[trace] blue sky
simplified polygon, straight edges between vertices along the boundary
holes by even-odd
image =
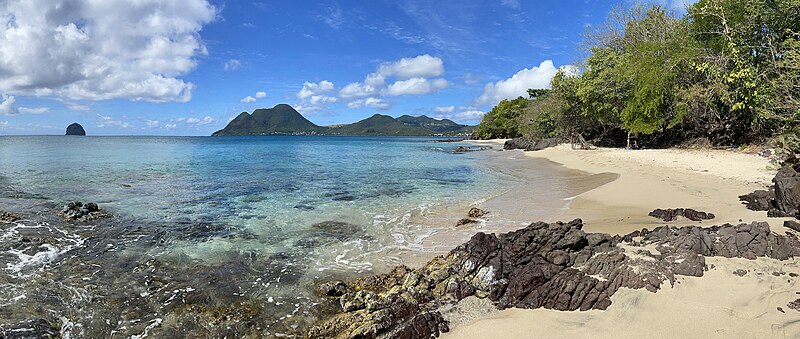
[[[91,135],[207,135],[221,128],[238,113],[289,102],[313,122],[322,125],[354,122],[377,113],[395,116],[423,114],[473,124],[500,99],[524,94],[525,87],[545,87],[557,68],[580,61],[580,35],[590,27],[602,24],[613,5],[630,5],[630,1],[514,1],[326,1],[322,2],[177,0],[107,1],[100,4],[87,0],[10,0],[0,5],[0,17],[7,22],[0,34],[0,96],[0,134],[62,134],[68,123],[80,122]],[[680,6],[672,1],[666,6]]]

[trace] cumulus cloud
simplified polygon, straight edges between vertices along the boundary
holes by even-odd
[[[205,116],[207,117],[199,118],[192,117],[188,118],[178,118],[173,120],[173,122],[180,122],[193,125],[206,125],[212,123],[216,121],[216,119],[210,116]]]
[[[344,87],[340,90],[339,94],[342,98],[346,98],[366,97],[374,95],[378,92],[377,88],[371,85],[364,83],[350,83]]]
[[[510,78],[493,83],[487,83],[484,88],[483,94],[475,101],[479,105],[493,105],[504,99],[509,99],[516,98],[520,96],[527,96],[527,89],[532,88],[550,88],[550,81],[557,72],[556,68],[551,60],[545,60],[537,67],[527,68],[520,71],[515,74]]]
[[[381,64],[378,68],[377,73],[383,76],[394,76],[407,79],[421,77],[425,78],[441,76],[444,72],[443,60],[426,54],[411,58],[403,58],[397,61],[388,63]]]
[[[238,60],[234,59],[231,59],[223,63],[223,69],[226,71],[234,71],[238,70],[242,67],[242,63]]]
[[[301,99],[305,99],[312,96],[322,94],[334,90],[334,85],[331,81],[323,80],[317,83],[309,82],[304,82],[302,89],[298,92],[297,97]]]
[[[455,106],[439,106],[434,108],[434,112],[439,113],[451,113],[455,111]]]
[[[445,88],[448,86],[448,82],[444,79],[436,79],[430,80],[418,77],[405,80],[398,81],[388,87],[387,94],[396,96],[403,95],[418,95],[429,94]]]
[[[260,99],[264,98],[267,96],[266,92],[262,91],[258,91],[252,96],[249,95],[241,99],[240,100],[241,103],[251,103],[255,102]]]
[[[388,110],[392,105],[388,102],[379,98],[370,97],[362,100],[356,100],[351,102],[346,105],[350,108],[357,109],[365,107],[382,110]]]
[[[425,54],[414,57],[404,58],[396,61],[382,63],[377,67],[375,72],[368,74],[363,81],[350,83],[342,88],[339,92],[339,96],[345,99],[374,97],[378,95],[420,95],[432,93],[448,86],[447,81],[441,78],[432,80],[428,78],[442,76],[445,72],[443,61],[439,58]],[[348,107],[359,108],[365,106],[365,100],[361,99],[348,103]],[[387,87],[386,81],[389,77],[398,80]]]
[[[160,122],[156,120],[146,120],[145,123],[148,128],[154,129],[159,127],[160,126]]]
[[[0,129],[7,129],[10,125],[8,121],[0,121]]]
[[[2,100],[0,103],[0,115],[32,114],[41,114],[49,111],[51,109],[48,107],[37,107],[33,108],[27,107],[15,107],[16,100],[15,96],[4,94],[2,96]]]
[[[2,96],[2,102],[0,102],[0,115],[10,115],[16,113],[16,108],[15,110],[14,104],[16,100],[14,96],[11,96],[4,94]]]
[[[328,96],[322,95],[312,95],[311,98],[310,102],[315,105],[329,103],[334,103],[338,101],[339,100],[335,97]]]
[[[190,100],[193,84],[178,78],[196,68],[195,56],[208,53],[199,35],[202,26],[216,19],[217,9],[205,0],[144,0],[133,2],[119,1],[63,0],[8,0],[0,4],[0,18],[4,19],[4,30],[0,31],[0,43],[3,47],[0,59],[0,92],[21,95],[56,96],[71,99],[103,100],[108,99],[123,99],[159,102]]]
[[[479,121],[485,113],[484,111],[478,110],[474,107],[460,107],[457,109],[453,106],[446,106],[444,111],[438,110],[436,109],[440,107],[434,108],[434,112],[436,112],[433,117],[440,119],[450,119],[456,121],[465,122],[472,122]],[[450,108],[454,108],[451,110]]]

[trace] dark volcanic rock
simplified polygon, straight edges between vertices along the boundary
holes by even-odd
[[[0,212],[0,221],[9,222],[13,222],[17,221],[21,219],[21,217],[15,214],[8,212]]]
[[[773,208],[772,203],[774,200],[774,192],[763,190],[758,190],[751,193],[739,196],[739,200],[743,202],[748,209],[755,211],[768,211]]]
[[[66,130],[66,134],[64,135],[69,135],[84,136],[87,134],[81,125],[77,123],[73,123],[68,126]]]
[[[528,151],[535,151],[559,145],[563,141],[559,138],[537,139],[533,139],[525,137],[511,139],[505,142],[504,147],[505,150],[522,149]]]
[[[488,211],[485,211],[479,208],[473,207],[468,211],[468,217],[473,218],[479,218],[489,213]]]
[[[797,216],[800,205],[800,173],[797,172],[800,170],[800,164],[786,165],[781,168],[773,179],[774,184],[775,204],[778,211],[782,212],[783,216]]]
[[[677,217],[681,216],[693,221],[698,221],[714,219],[715,215],[712,213],[708,213],[691,209],[678,208],[676,209],[657,209],[649,213],[649,216],[657,218],[667,222],[673,221],[677,219]]]
[[[464,219],[460,219],[456,224],[456,227],[474,223],[478,223],[478,221],[470,218],[462,218]]]
[[[799,222],[792,220],[786,220],[783,225],[784,227],[789,228],[796,231],[800,232],[800,222]]]
[[[606,309],[611,303],[610,297],[621,287],[657,291],[665,280],[674,285],[676,275],[702,276],[706,269],[705,256],[717,256],[753,258],[763,256],[783,260],[800,254],[800,243],[794,235],[783,236],[772,233],[766,223],[715,226],[710,228],[691,227],[675,228],[663,226],[651,231],[645,229],[622,237],[603,234],[585,234],[581,219],[566,223],[534,223],[521,230],[499,235],[478,233],[445,256],[437,257],[422,268],[413,270],[403,266],[395,268],[391,273],[362,278],[346,283],[350,291],[339,298],[341,312],[312,328],[307,335],[313,338],[343,337],[352,338],[427,338],[449,329],[438,310],[439,306],[473,296],[488,298],[500,309],[511,307],[568,310]],[[651,253],[645,246],[655,247],[658,253]]]
[[[97,204],[91,202],[84,204],[78,201],[67,203],[59,213],[64,219],[84,222],[101,218],[105,218],[110,216],[102,211]]]
[[[54,327],[47,321],[43,319],[35,319],[12,325],[0,325],[0,338],[13,339],[28,339],[51,338],[60,338],[60,331]]]
[[[767,211],[768,217],[800,217],[800,163],[796,164],[786,164],[778,171],[772,181],[774,184],[769,191],[762,190],[758,190],[752,193],[740,196],[739,199],[746,204],[748,209],[759,211]]]
[[[454,154],[461,154],[471,152],[489,150],[493,149],[492,147],[488,146],[471,146],[467,147],[463,146],[459,146],[455,148],[454,148],[452,152]]]

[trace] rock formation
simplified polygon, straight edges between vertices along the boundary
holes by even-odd
[[[504,150],[521,149],[528,151],[535,151],[559,145],[563,141],[559,138],[537,139],[533,139],[525,137],[519,137],[521,138],[516,138],[506,141],[504,145]]]
[[[448,324],[438,309],[442,305],[456,302],[469,296],[488,298],[499,308],[544,308],[568,311],[598,309],[606,309],[611,303],[610,297],[621,287],[657,291],[663,282],[675,283],[675,275],[702,276],[706,269],[705,256],[741,257],[752,259],[762,256],[783,260],[800,254],[800,242],[792,233],[784,236],[772,233],[766,223],[715,226],[710,228],[690,227],[677,228],[664,226],[651,231],[645,229],[621,237],[594,233],[584,233],[580,218],[567,223],[534,223],[523,229],[499,235],[478,233],[445,256],[437,257],[422,268],[413,270],[404,266],[396,267],[391,273],[360,278],[347,282],[328,283],[322,287],[323,294],[339,305],[341,312],[309,329],[307,336],[313,338],[427,338],[449,330]],[[644,247],[657,249],[655,253]]]
[[[72,123],[67,127],[66,131],[66,135],[85,136],[86,134],[85,130],[83,128],[80,124],[76,123]]]
[[[15,214],[8,212],[4,212],[0,211],[0,221],[9,222],[13,222],[17,221],[21,219],[21,217]]]
[[[681,208],[675,209],[657,209],[649,213],[648,215],[662,220],[668,222],[676,220],[679,216],[684,217],[692,221],[698,221],[714,219],[715,215],[712,213],[703,212],[688,208],[687,209]]]
[[[786,164],[778,171],[772,181],[774,183],[769,190],[760,190],[738,197],[742,202],[746,204],[748,209],[759,211],[767,211],[768,217],[796,217],[800,216],[800,163],[796,164]]]
[[[101,211],[97,204],[91,202],[84,204],[79,201],[69,203],[63,207],[59,214],[64,218],[68,220],[78,221],[83,222],[111,216]]]

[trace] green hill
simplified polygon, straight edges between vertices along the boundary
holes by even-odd
[[[352,124],[343,125],[329,128],[327,134],[336,135],[345,135],[356,136],[360,135],[375,136],[418,136],[433,135],[432,131],[419,126],[407,125],[387,115],[376,114],[368,118]]]
[[[424,115],[416,117],[407,115],[404,115],[397,118],[396,120],[410,126],[416,126],[421,127],[439,134],[445,134],[449,135],[456,134],[469,134],[474,130],[474,126],[467,126],[458,124],[448,119],[437,120]]]
[[[279,104],[270,109],[257,109],[251,115],[244,111],[234,119],[223,129],[212,134],[212,136],[253,135],[282,134],[320,134],[326,129],[316,125],[308,120],[288,104]]]
[[[376,114],[366,119],[350,124],[344,124],[324,127],[315,124],[308,120],[288,104],[280,104],[270,109],[257,109],[251,114],[244,112],[229,122],[225,128],[212,134],[214,136],[268,135],[273,134],[330,135],[357,136],[401,136],[468,135],[474,130],[474,126],[461,125],[447,119],[439,120],[424,116],[416,117],[405,115],[396,119],[387,115]]]

